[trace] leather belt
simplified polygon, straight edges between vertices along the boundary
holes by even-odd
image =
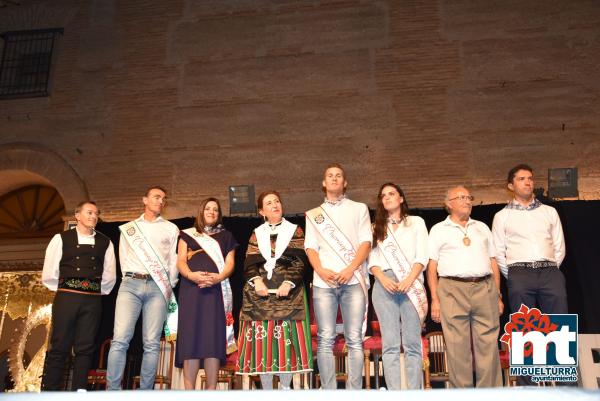
[[[151,275],[149,274],[138,273],[132,272],[127,272],[123,275],[126,277],[134,278],[135,279],[146,280],[151,279]]]
[[[552,267],[557,267],[556,263],[552,261],[536,261],[532,262],[521,262],[515,263],[508,265],[508,268],[521,268],[540,269],[544,269]]]
[[[482,282],[492,276],[490,275],[484,275],[486,276],[472,277],[465,277],[445,276],[440,277],[443,278],[461,282],[466,282],[473,283]]]

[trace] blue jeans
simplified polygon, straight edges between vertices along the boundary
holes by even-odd
[[[143,313],[142,337],[144,350],[141,368],[140,389],[153,389],[159,357],[160,341],[167,313],[167,306],[161,291],[152,279],[144,280],[127,277],[124,277],[119,289],[116,303],[114,331],[107,363],[107,390],[120,390],[126,359],[126,355],[140,312]]]
[[[382,355],[386,385],[389,390],[401,390],[400,353],[401,343],[404,350],[405,363],[408,389],[422,389],[422,374],[423,364],[420,320],[416,309],[406,294],[402,293],[391,294],[376,280],[372,294],[372,300],[380,325],[383,345],[382,350]],[[398,282],[393,271],[389,270],[383,273],[394,282]]]
[[[363,338],[362,329],[366,300],[360,284],[354,285],[342,285],[336,288],[325,288],[313,287],[313,305],[318,328],[317,339],[318,337],[317,360],[323,389],[337,389],[334,355],[332,350],[336,336],[336,321],[338,304],[341,308],[344,327],[344,335],[348,351],[349,362],[348,367],[348,380],[346,384],[346,389],[361,389],[364,363]]]

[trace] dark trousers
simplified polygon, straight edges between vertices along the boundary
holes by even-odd
[[[537,269],[522,267],[509,267],[507,283],[510,303],[511,313],[517,312],[522,304],[530,308],[537,307],[542,313],[551,314],[567,314],[568,310],[565,280],[563,273],[557,267],[550,267],[541,269]],[[517,384],[522,386],[535,385],[529,376],[519,376],[517,379]]]
[[[508,271],[508,280],[507,282],[511,312],[513,313],[519,310],[522,303],[530,308],[536,307],[540,309],[542,313],[551,314],[564,314],[568,313],[566,289],[564,276],[560,270],[555,267],[551,267],[540,269],[536,269],[520,267],[510,267]]]
[[[64,390],[64,379],[65,363],[73,348],[74,355],[73,364],[72,390],[83,389],[87,388],[87,376],[90,369],[95,348],[95,339],[100,323],[102,308],[100,295],[88,295],[58,291],[55,297],[52,308],[52,331],[50,339],[49,349],[46,354],[44,370],[42,381],[42,391],[59,391]]]

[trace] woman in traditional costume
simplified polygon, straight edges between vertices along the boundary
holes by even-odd
[[[278,374],[282,389],[289,389],[293,373],[312,371],[313,362],[307,300],[302,276],[309,265],[303,247],[304,237],[302,229],[284,219],[280,195],[275,191],[267,191],[259,195],[257,204],[259,212],[265,219],[265,223],[256,228],[250,239],[246,255],[242,309],[240,315],[238,374],[260,375],[262,389],[273,389],[273,375]]]
[[[238,245],[231,233],[223,228],[220,202],[215,198],[208,198],[202,202],[194,227],[181,231],[178,248],[178,267],[181,277],[179,295],[178,336],[175,366],[183,369],[184,383],[185,389],[195,389],[197,373],[201,367],[206,371],[206,389],[216,389],[219,367],[226,363],[226,354],[235,351],[235,341],[233,335],[232,296],[228,278],[234,271],[235,249]]]
[[[372,301],[379,320],[383,344],[382,354],[386,384],[389,390],[397,390],[401,389],[400,372],[400,347],[403,347],[406,367],[407,387],[411,389],[422,389],[422,372],[423,364],[421,334],[421,328],[427,313],[427,298],[423,282],[423,271],[428,262],[427,249],[427,239],[428,235],[424,220],[417,216],[409,216],[409,209],[402,189],[394,183],[385,183],[379,190],[374,226],[373,245],[369,258],[369,271],[377,278],[372,293]]]

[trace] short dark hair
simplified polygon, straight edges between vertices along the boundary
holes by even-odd
[[[221,205],[218,199],[213,197],[210,197],[203,200],[200,205],[200,209],[197,216],[195,220],[195,227],[198,232],[203,233],[206,225],[204,218],[204,210],[207,204],[211,201],[216,203],[218,207],[219,211],[218,217],[216,222],[216,226],[222,223],[222,210]]]
[[[325,178],[326,172],[331,168],[337,168],[341,170],[345,182],[346,180],[346,172],[342,165],[339,163],[335,162],[327,165],[323,171],[323,181]],[[322,188],[323,193],[326,193],[326,189],[324,185]],[[346,192],[346,188],[345,186],[343,191],[344,193]]]
[[[515,166],[509,170],[507,177],[507,183],[511,184],[512,183],[517,172],[521,170],[525,170],[528,171],[533,174],[533,169],[529,165],[525,164],[522,163]]]
[[[274,190],[268,190],[263,192],[258,196],[257,202],[257,206],[258,210],[262,210],[263,206],[264,198],[269,195],[276,195],[279,200],[281,203],[281,198],[280,193]]]
[[[75,214],[79,213],[82,209],[84,205],[89,204],[96,206],[97,209],[97,205],[95,201],[90,200],[86,200],[78,203],[74,211],[74,215]]]
[[[165,189],[161,186],[155,185],[157,186],[154,186],[148,187],[146,191],[144,196],[147,198],[151,190],[156,189],[157,189],[161,191],[166,195],[167,193],[166,189]]]

